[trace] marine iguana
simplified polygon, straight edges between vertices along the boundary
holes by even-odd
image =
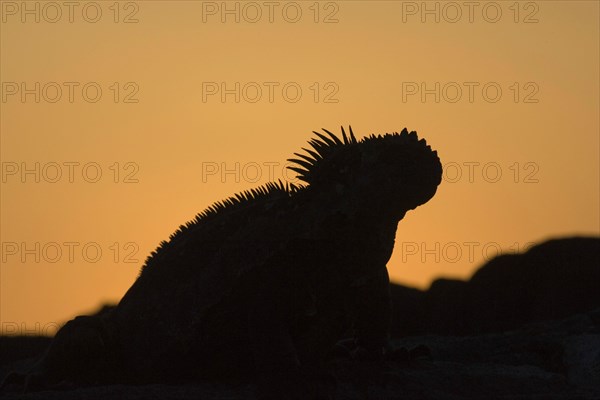
[[[172,382],[253,375],[264,382],[280,382],[270,393],[274,399],[293,394],[292,381],[303,372],[322,371],[333,346],[349,329],[355,334],[357,347],[371,354],[381,355],[386,348],[391,316],[387,263],[392,253],[397,224],[405,214],[433,197],[441,181],[442,167],[436,152],[413,132],[373,135],[357,140],[350,127],[348,136],[342,127],[342,138],[324,129],[308,142],[312,146],[288,160],[303,185],[272,182],[214,204],[177,230],[148,257],[137,279],[113,311],[100,317],[77,317],[60,330],[39,367],[48,383],[65,379],[86,384],[113,382]]]

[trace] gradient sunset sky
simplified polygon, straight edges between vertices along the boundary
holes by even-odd
[[[134,281],[147,255],[176,229],[212,203],[275,179],[293,180],[294,174],[285,172],[286,161],[323,127],[338,133],[340,125],[351,125],[357,136],[416,129],[439,154],[446,171],[435,198],[410,213],[399,224],[394,253],[387,267],[393,280],[425,289],[436,276],[467,278],[487,259],[500,251],[519,251],[552,237],[600,234],[599,175],[599,5],[598,1],[470,2],[341,1],[257,2],[146,1],[76,3],[3,1],[0,30],[1,132],[1,222],[0,319],[3,333],[53,334],[60,323],[107,302],[117,302]]]

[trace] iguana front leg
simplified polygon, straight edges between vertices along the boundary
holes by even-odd
[[[353,282],[351,286],[353,306],[354,310],[354,328],[356,336],[356,343],[359,349],[365,350],[371,355],[375,357],[383,356],[388,348],[389,334],[391,325],[392,309],[390,290],[390,284],[388,272],[385,266],[378,269],[375,274],[363,277]]]
[[[285,298],[275,285],[269,284],[270,281],[264,281],[261,286],[256,285],[256,292],[250,306],[248,318],[249,339],[254,361],[254,365],[258,383],[258,399],[295,399],[291,395],[299,390],[296,382],[300,374],[300,365],[294,344],[286,322],[286,303]]]
[[[305,278],[297,275],[291,276],[286,273],[280,274],[272,272],[269,277],[262,280],[262,285],[257,286],[251,306],[248,320],[250,333],[249,337],[252,347],[259,386],[259,399],[331,399],[331,379],[323,373],[322,362],[333,344],[326,334],[315,335],[320,326],[315,294]],[[290,271],[285,269],[278,271]]]

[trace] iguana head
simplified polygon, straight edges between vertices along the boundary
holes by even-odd
[[[326,135],[316,132],[317,137],[309,141],[312,149],[304,148],[307,154],[294,153],[298,158],[288,160],[296,164],[288,168],[297,172],[299,179],[309,184],[312,189],[329,192],[338,197],[344,207],[363,210],[400,219],[404,216],[405,212],[425,203],[434,196],[442,176],[442,167],[436,151],[433,151],[424,139],[419,139],[415,131],[408,133],[406,128],[399,133],[367,136],[361,140],[356,139],[351,128],[348,136],[342,126],[342,139],[327,130],[323,129]]]

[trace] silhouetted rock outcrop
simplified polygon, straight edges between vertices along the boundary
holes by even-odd
[[[438,332],[447,331],[447,327],[452,327],[452,331],[447,333],[454,334],[463,329],[466,322],[463,314],[464,306],[467,300],[466,295],[466,291],[467,283],[461,280],[445,279],[438,279],[433,281],[429,289],[425,294],[425,314],[424,318],[427,322],[428,332]],[[454,312],[447,312],[451,310]]]
[[[425,320],[425,304],[424,300],[425,292],[418,289],[408,287],[396,284],[391,284],[390,287],[393,315],[393,321],[391,333],[391,337],[398,337],[422,334],[424,330]]]
[[[497,256],[484,265],[467,281],[440,279],[434,281],[428,291],[423,292],[395,286],[391,293],[411,293],[410,297],[405,295],[394,298],[395,316],[393,334],[397,337],[424,333],[443,334],[470,334],[511,330],[530,322],[558,319],[600,307],[600,238],[573,237],[548,241],[533,247],[523,254],[506,254]],[[412,322],[404,326],[410,315],[418,315]]]

